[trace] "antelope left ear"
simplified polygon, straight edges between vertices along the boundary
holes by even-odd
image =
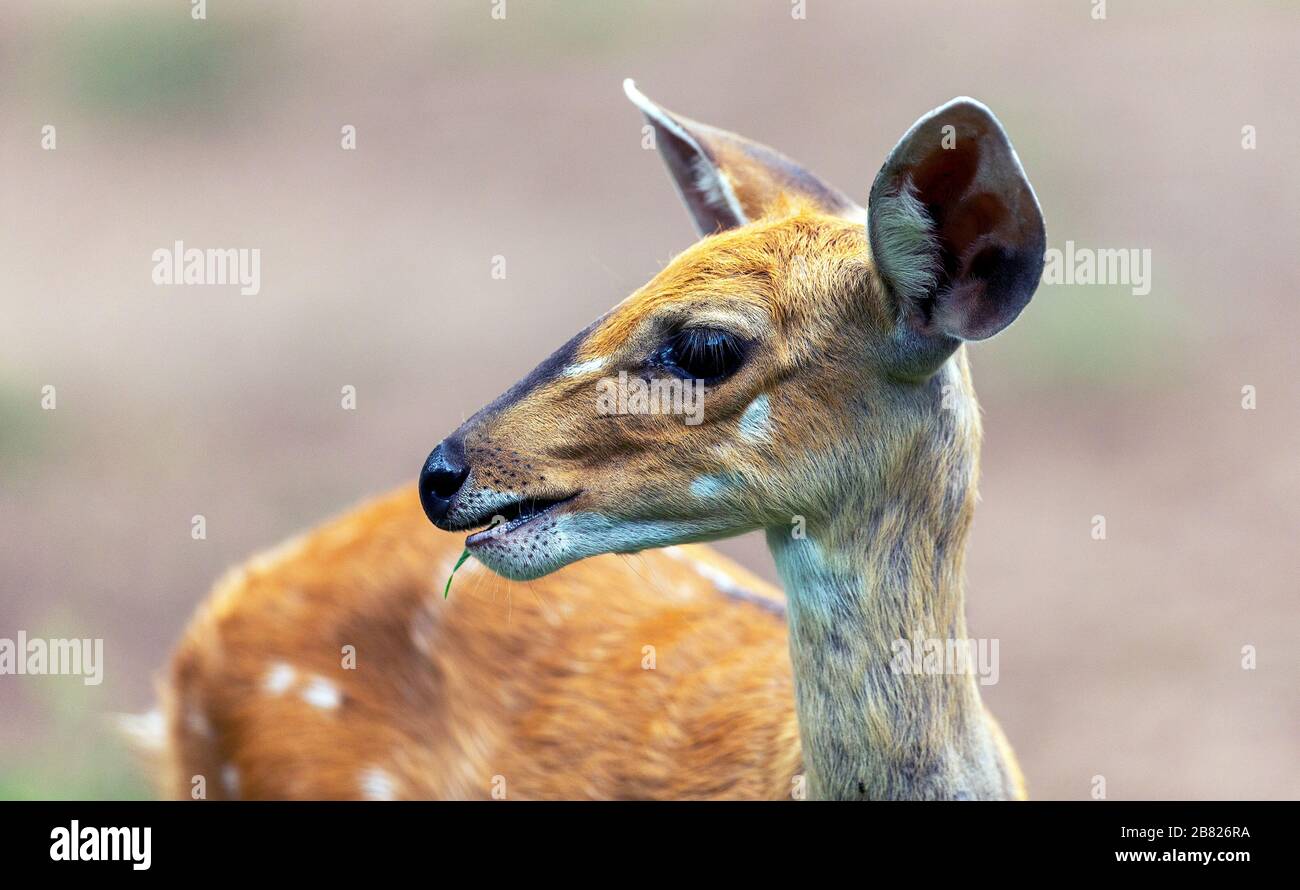
[[[919,333],[973,341],[988,338],[1012,322],[1031,299],[1042,274],[1046,241],[1044,222],[1037,200],[1006,133],[990,109],[972,99],[961,96],[920,118],[891,152],[872,185],[868,207],[868,234],[876,267],[899,302],[905,324]]]

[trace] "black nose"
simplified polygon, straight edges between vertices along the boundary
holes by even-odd
[[[445,441],[437,446],[428,457],[419,479],[419,492],[422,506],[430,521],[436,524],[447,514],[452,500],[459,490],[470,472],[462,447],[457,443]]]

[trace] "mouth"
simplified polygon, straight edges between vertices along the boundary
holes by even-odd
[[[526,498],[497,508],[490,515],[468,524],[468,528],[486,524],[487,527],[469,536],[465,543],[469,547],[502,537],[525,525],[553,514],[580,495],[581,490],[564,497],[552,499],[534,498]]]

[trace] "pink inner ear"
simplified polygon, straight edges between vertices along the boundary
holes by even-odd
[[[955,267],[948,271],[952,277],[962,277],[970,272],[976,245],[982,248],[990,242],[1001,242],[1000,229],[1008,214],[1008,208],[998,196],[990,193],[980,193],[961,200],[956,207],[948,211],[939,226],[938,234],[947,249],[951,251]]]
[[[937,308],[933,323],[939,331],[967,340],[981,340],[991,336],[1012,320],[1023,304],[1016,307],[1010,317],[1006,317],[1009,309],[1008,304],[989,291],[996,285],[988,278],[975,274],[957,280]],[[998,265],[1007,253],[999,248],[993,247],[975,254],[971,266]]]
[[[1007,137],[989,110],[973,100],[958,98],[923,117],[908,132],[887,159],[872,188],[869,227],[873,248],[905,300],[912,324],[925,333],[940,333],[960,339],[984,339],[1009,324],[1030,300],[1041,276],[1046,234],[1037,201]],[[914,217],[922,213],[927,219],[930,239],[916,239]],[[902,237],[893,230],[904,219]]]
[[[941,146],[933,146],[929,154],[912,168],[912,179],[920,200],[928,206],[935,208],[951,205],[965,193],[975,179],[979,168],[979,138],[973,135],[962,134],[954,146],[946,149]]]
[[[935,148],[915,167],[912,175],[917,199],[925,206],[935,225],[935,230],[940,240],[943,270],[948,281],[960,278],[968,272],[970,259],[977,241],[986,243],[1002,225],[1008,214],[1008,207],[998,195],[985,191],[971,194],[980,170],[980,139],[977,134],[963,135],[951,149]]]
[[[981,339],[991,336],[1015,318],[1034,290],[1021,273],[1031,258],[1021,255],[1019,224],[1006,200],[1017,197],[996,191],[1000,184],[1017,188],[1016,179],[1001,179],[996,157],[983,157],[982,152],[989,149],[996,156],[996,148],[986,142],[988,134],[977,131],[960,134],[954,148],[935,148],[912,169],[917,199],[923,203],[934,222],[939,243],[943,273],[932,323],[943,332],[965,339]]]

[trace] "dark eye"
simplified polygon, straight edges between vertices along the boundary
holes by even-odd
[[[707,381],[719,380],[733,374],[742,364],[744,357],[744,349],[740,341],[730,333],[719,329],[698,327],[684,329],[675,334],[664,346],[659,353],[660,363],[680,376]]]

